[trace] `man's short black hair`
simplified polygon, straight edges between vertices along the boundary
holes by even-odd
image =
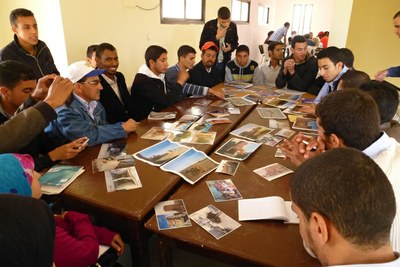
[[[390,231],[396,212],[396,202],[392,186],[382,169],[369,157],[362,152],[351,148],[336,148],[320,154],[306,161],[296,169],[291,179],[290,189],[293,202],[299,207],[306,219],[310,219],[311,214],[316,212],[328,219],[344,239],[356,245],[376,249],[389,243]]]
[[[378,106],[379,110],[380,118],[380,123],[382,124],[391,121],[395,114],[399,105],[399,95],[398,90],[400,90],[398,87],[386,81],[380,81],[372,80],[365,83],[360,86],[360,89],[364,91],[370,95],[376,102]]]
[[[16,22],[19,16],[20,17],[30,17],[30,16],[34,17],[34,16],[33,12],[27,9],[23,8],[19,8],[12,10],[9,17],[10,25],[12,26],[16,26]]]
[[[223,19],[225,20],[230,18],[231,17],[231,13],[229,9],[230,8],[228,8],[224,6],[220,8],[219,7],[218,14],[218,18]]]
[[[396,17],[400,17],[400,11],[399,11],[394,15],[393,19],[398,18]]]
[[[345,66],[349,68],[353,68],[354,62],[354,55],[352,51],[350,49],[346,48],[341,48],[340,51],[342,59],[343,62]]]
[[[284,25],[285,27],[289,27],[290,25],[290,23],[289,22],[285,22]]]
[[[91,45],[87,47],[86,54],[87,57],[90,58],[92,57],[93,52],[96,52],[96,49],[98,45],[94,45],[96,44],[92,45]]]
[[[370,81],[370,78],[368,74],[362,71],[357,70],[353,69],[350,69],[344,73],[340,78],[341,84],[341,89],[345,89],[358,88],[364,83]]]
[[[184,57],[191,53],[196,54],[196,50],[192,47],[188,45],[183,45],[180,47],[179,48],[177,52],[178,57],[178,61],[181,56]]]
[[[109,43],[102,43],[98,45],[97,44],[96,51],[96,57],[101,58],[101,57],[105,50],[116,51],[116,48],[112,45]]]
[[[320,51],[317,55],[317,59],[320,59],[327,58],[334,63],[335,66],[338,62],[343,62],[342,55],[339,48],[334,46],[330,46]]]
[[[277,47],[275,46],[282,45],[284,44],[280,42],[271,41],[268,45],[268,51],[272,51]]]
[[[248,54],[250,53],[249,48],[247,45],[239,45],[236,49],[236,53],[243,52],[247,52]]]
[[[11,90],[13,90],[16,85],[22,81],[36,80],[35,74],[32,68],[28,65],[24,63],[12,60],[8,60],[0,62],[0,86],[4,86]]]
[[[152,45],[148,47],[145,52],[145,61],[147,66],[150,67],[150,60],[153,60],[155,63],[159,57],[164,53],[167,53],[167,50],[164,48],[160,46],[156,45]]]
[[[290,43],[291,43],[291,47],[294,48],[295,48],[296,43],[305,43],[307,42],[305,38],[303,37],[305,36],[297,35],[293,37]]]

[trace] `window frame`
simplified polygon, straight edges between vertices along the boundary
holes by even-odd
[[[164,18],[162,12],[163,14],[163,0],[160,0],[160,23],[163,24],[204,24],[205,22],[205,1],[207,0],[199,0],[202,2],[201,5],[201,18],[199,19],[187,19],[186,16],[186,1],[188,0],[184,0],[184,17],[183,19],[173,18]]]
[[[259,14],[259,11],[261,7],[263,10],[263,22],[260,23],[260,18],[258,18],[258,25],[263,26],[269,25],[270,19],[270,6],[265,5],[261,4],[259,4],[258,7],[257,14]],[[264,17],[265,13],[266,13],[266,18]],[[266,10],[267,12],[265,12]]]
[[[242,5],[243,3],[247,3],[248,4],[247,19],[248,20],[234,20],[232,16],[232,15],[231,16],[231,20],[237,24],[249,24],[250,22],[250,16],[251,4],[251,0],[232,0],[231,3],[231,14],[234,12],[233,11],[233,5],[234,1],[239,1],[241,4],[240,14],[242,14]]]

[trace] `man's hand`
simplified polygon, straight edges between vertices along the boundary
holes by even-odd
[[[53,81],[50,87],[49,88],[47,96],[44,100],[46,103],[50,105],[54,109],[64,104],[71,94],[71,93],[73,89],[73,83],[67,78],[63,78],[59,76],[56,76]]]
[[[128,133],[134,132],[136,129],[137,125],[136,121],[132,119],[128,119],[125,123],[122,123],[122,126],[125,132]]]
[[[177,83],[178,83],[183,86],[185,84],[189,77],[189,73],[185,70],[184,69],[180,69],[180,70],[178,74]]]
[[[292,75],[295,73],[295,61],[293,59],[289,59],[284,62],[284,68],[283,73],[286,75],[288,72],[291,76]]]
[[[82,138],[77,139],[65,145],[58,147],[50,152],[48,154],[52,161],[64,160],[73,158],[83,150],[84,150],[87,145],[88,144],[84,144],[87,139],[86,137],[82,137]]]
[[[113,238],[111,243],[110,246],[116,250],[119,257],[123,253],[125,249],[125,245],[120,235],[118,234],[116,234]]]
[[[224,28],[220,27],[218,27],[216,37],[217,41],[218,40],[223,37],[225,37],[228,27]]]
[[[48,94],[49,88],[57,75],[55,74],[49,74],[39,79],[35,90],[34,91],[31,95],[32,98],[37,102],[44,100]]]
[[[382,81],[386,78],[388,74],[388,70],[386,69],[384,70],[382,70],[376,73],[375,75],[375,79],[378,81]]]
[[[226,42],[224,47],[223,45],[221,49],[224,51],[222,52],[228,52],[232,50],[231,45],[232,44],[227,43]]]

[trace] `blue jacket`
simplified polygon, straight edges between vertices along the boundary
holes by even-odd
[[[45,131],[57,138],[72,141],[78,138],[86,136],[90,139],[87,145],[92,146],[108,142],[115,139],[124,138],[127,136],[121,124],[122,123],[110,124],[106,121],[106,114],[104,108],[99,101],[98,104],[94,111],[94,121],[88,114],[84,105],[73,96],[71,96],[71,99],[67,105],[64,105],[56,109],[58,116],[56,120],[52,121]]]

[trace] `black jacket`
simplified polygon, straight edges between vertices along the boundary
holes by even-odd
[[[2,49],[0,51],[0,61],[11,60],[19,61],[28,65],[32,67],[34,71],[37,80],[45,75],[54,73],[58,75],[60,74],[56,67],[54,63],[53,58],[49,49],[43,41],[39,40],[36,46],[37,52],[36,57],[29,54],[22,48],[18,42],[18,39],[16,35],[14,35],[14,40]]]
[[[223,82],[218,74],[218,72],[215,66],[213,66],[210,73],[206,71],[206,70],[202,62],[203,61],[199,61],[190,71],[189,69],[189,74],[190,76],[187,82],[193,84],[199,85],[201,86],[212,87],[222,82]]]
[[[126,85],[125,78],[123,74],[119,72],[116,73],[117,83],[118,87],[121,98],[121,101],[112,88],[102,75],[99,76],[103,89],[100,93],[100,101],[105,109],[106,113],[106,118],[108,123],[113,124],[119,122],[124,122],[133,117],[133,109],[130,95],[128,89]]]

